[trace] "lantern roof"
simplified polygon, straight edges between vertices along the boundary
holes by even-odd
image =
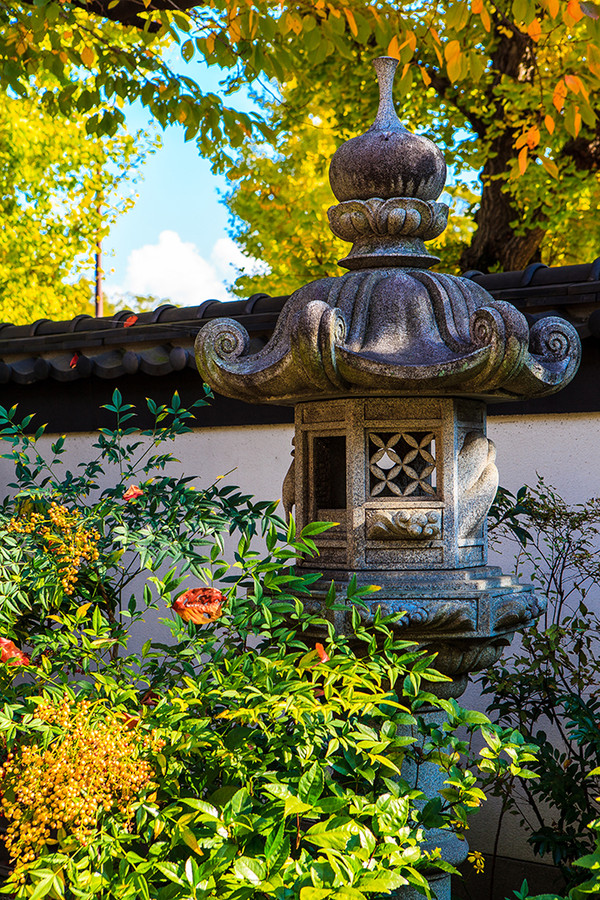
[[[508,302],[496,300],[472,279],[429,271],[438,258],[429,253],[424,242],[440,235],[447,225],[448,207],[437,200],[445,184],[446,168],[442,152],[427,138],[409,133],[396,116],[392,96],[392,84],[397,61],[385,56],[374,61],[380,92],[379,108],[373,124],[365,133],[342,144],[331,159],[330,184],[339,203],[328,211],[330,227],[335,234],[353,245],[340,265],[350,270],[346,274],[309,283],[290,296],[282,311],[270,342],[257,353],[250,353],[248,332],[234,319],[216,319],[202,329],[195,344],[198,369],[208,383],[224,395],[252,402],[289,404],[334,396],[383,395],[464,396],[491,400],[529,398],[560,391],[573,377],[580,362],[581,346],[576,330],[561,317],[544,317],[529,327],[526,317]]]

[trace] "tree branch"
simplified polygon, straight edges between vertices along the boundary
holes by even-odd
[[[109,0],[71,0],[71,5],[75,7],[126,26],[134,27],[142,30],[145,29],[153,33],[159,31],[161,27],[159,23],[151,21],[139,14],[160,11],[179,11],[184,12],[199,6],[205,6],[204,0],[152,0],[147,7],[141,0],[120,0],[113,6]],[[34,5],[35,0],[20,0],[25,5],[30,6]]]
[[[440,98],[456,107],[469,123],[479,138],[485,138],[487,129],[484,120],[462,104],[457,91],[453,90],[451,82],[437,70],[427,68],[428,74],[431,80],[431,84],[434,89]]]

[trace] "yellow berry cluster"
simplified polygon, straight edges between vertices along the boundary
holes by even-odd
[[[36,716],[59,730],[58,736],[46,747],[28,743],[10,753],[0,771],[1,810],[8,823],[4,840],[17,871],[36,859],[44,847],[55,846],[70,837],[89,845],[101,814],[121,815],[127,823],[133,815],[132,808],[141,791],[151,784],[153,769],[143,755],[161,750],[165,743],[153,733],[143,735],[137,727],[139,720],[129,716],[117,716],[101,704],[66,698],[57,704],[43,699],[37,705]]]
[[[76,510],[70,511],[64,506],[53,502],[45,512],[30,511],[11,519],[7,531],[20,534],[37,534],[45,545],[45,549],[52,554],[56,562],[61,583],[65,594],[70,595],[74,593],[79,570],[84,562],[93,563],[99,558],[97,543],[100,537],[99,533],[94,529],[89,530],[84,528],[81,521],[81,514]]]

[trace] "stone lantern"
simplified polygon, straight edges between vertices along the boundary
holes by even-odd
[[[494,664],[516,630],[534,621],[543,607],[531,590],[487,563],[486,518],[498,485],[494,445],[486,438],[486,402],[543,396],[565,387],[577,371],[581,350],[577,332],[557,316],[540,319],[531,327],[516,307],[494,299],[474,281],[429,270],[439,259],[427,251],[424,241],[440,236],[447,224],[448,206],[437,201],[445,184],[446,168],[442,152],[427,138],[409,133],[397,118],[391,98],[396,59],[381,58],[374,61],[380,88],[380,108],[369,131],[342,144],[331,159],[330,183],[338,203],[327,212],[332,232],[353,245],[340,264],[349,272],[303,285],[287,301],[270,342],[258,353],[248,354],[249,336],[235,320],[221,318],[206,325],[198,335],[196,350],[199,372],[217,392],[253,403],[289,404],[295,406],[295,458],[284,485],[284,506],[295,513],[299,528],[316,519],[339,523],[318,538],[320,558],[300,565],[324,573],[313,589],[312,606],[318,609],[332,578],[342,593],[350,578],[381,587],[368,603],[386,613],[405,610],[398,632],[438,653],[436,667],[453,678],[453,683],[440,685],[446,696],[460,696],[470,673]],[[336,627],[347,628],[346,614],[337,612]],[[440,881],[437,897],[450,896]]]

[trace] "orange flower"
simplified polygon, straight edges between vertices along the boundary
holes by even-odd
[[[326,652],[323,645],[320,643],[316,643],[315,649],[320,659],[320,663],[324,663],[330,660],[329,656]]]
[[[144,492],[139,487],[135,485],[131,485],[125,492],[123,496],[123,500],[129,501],[134,500],[143,495]]]
[[[226,597],[218,590],[213,588],[205,587],[187,590],[174,601],[172,608],[185,622],[191,621],[198,625],[216,621],[221,616],[223,605],[226,601]]]
[[[10,665],[18,665],[27,666],[31,663],[29,657],[18,648],[11,640],[0,637],[0,661],[8,663]]]

